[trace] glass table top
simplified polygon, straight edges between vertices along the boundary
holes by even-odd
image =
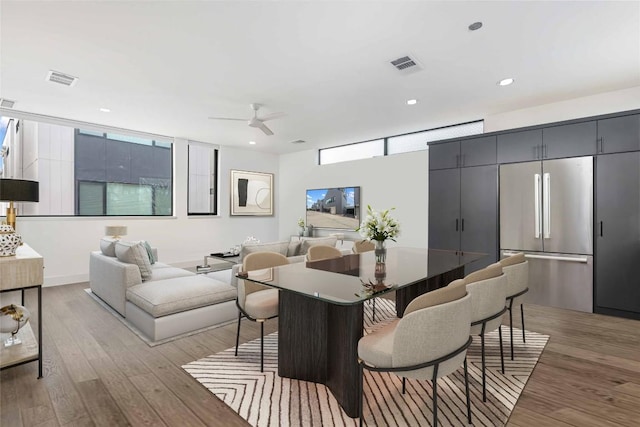
[[[351,305],[359,303],[363,301],[447,272],[463,266],[486,256],[482,253],[461,252],[416,248],[395,247],[387,249],[386,263],[376,265],[374,251],[358,254],[349,254],[340,258],[311,262],[302,262],[248,272],[248,277],[237,277],[265,285],[306,295],[337,304]]]

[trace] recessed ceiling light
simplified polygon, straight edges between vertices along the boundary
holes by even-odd
[[[99,111],[107,113],[111,112],[111,110],[107,108],[99,108]]]
[[[410,99],[406,101],[407,105],[413,105],[417,104],[418,101],[415,99]]]
[[[497,83],[497,84],[501,86],[506,86],[511,85],[514,81],[514,79],[512,78],[506,78],[501,80]]]
[[[255,145],[257,143],[254,141],[249,141],[250,146],[251,145]]]
[[[469,25],[468,28],[471,31],[475,31],[479,29],[483,26],[482,22],[478,22],[480,21],[476,22],[475,22]]]

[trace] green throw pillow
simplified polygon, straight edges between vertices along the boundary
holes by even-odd
[[[150,264],[152,264],[153,265],[157,260],[154,255],[153,251],[148,241],[143,241],[149,258]]]

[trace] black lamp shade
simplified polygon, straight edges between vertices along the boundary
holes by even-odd
[[[0,179],[0,201],[27,202],[39,202],[39,183],[35,181],[12,179]]]

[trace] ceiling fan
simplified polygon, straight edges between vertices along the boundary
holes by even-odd
[[[258,117],[257,113],[262,105],[257,103],[253,103],[249,106],[254,112],[254,116],[249,119],[237,118],[215,117],[209,117],[209,119],[218,120],[245,121],[246,121],[249,126],[252,127],[261,129],[266,135],[270,136],[274,134],[263,122],[281,117],[285,115],[285,113],[279,112],[266,115],[262,117]]]

